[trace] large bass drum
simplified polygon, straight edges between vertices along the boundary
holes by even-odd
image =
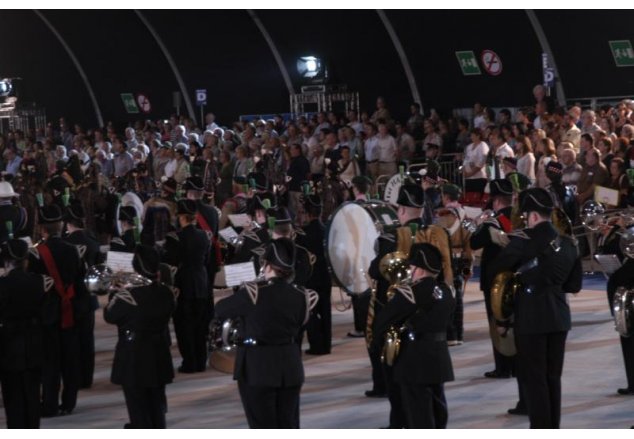
[[[371,288],[371,280],[368,273],[371,262],[377,255],[375,244],[378,237],[383,233],[393,230],[399,226],[397,213],[386,203],[379,201],[370,201],[368,202],[350,202],[342,204],[333,214],[326,230],[326,254],[331,272],[337,284],[349,294],[360,294]]]

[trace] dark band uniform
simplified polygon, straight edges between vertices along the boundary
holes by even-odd
[[[134,253],[136,245],[134,230],[135,229],[131,228],[126,230],[121,237],[113,238],[110,243],[110,250],[119,252]],[[137,216],[137,210],[132,206],[122,206],[119,211],[119,215],[118,220],[126,223],[131,226],[135,226],[135,219]]]
[[[257,264],[262,252],[254,252],[255,249],[263,249],[270,240],[268,229],[268,224],[265,223],[259,224],[259,227],[247,230],[246,229],[241,232],[241,237],[243,241],[242,245],[235,250],[235,254],[231,259],[231,263],[240,263],[254,260]],[[266,211],[266,210],[275,206],[275,196],[271,193],[266,192],[255,194],[248,202],[247,212],[255,223],[257,211]]]
[[[25,272],[22,267],[15,267],[5,276],[0,278],[0,376],[7,428],[40,428],[40,381],[44,356],[44,350],[42,334],[42,316],[44,304],[54,282],[49,277]],[[28,257],[28,246],[25,241],[13,239],[3,244],[2,253],[4,260],[20,263]]]
[[[216,318],[221,320],[240,317],[243,322],[242,336],[244,344],[238,347],[234,373],[234,378],[237,382],[248,423],[251,428],[299,428],[299,400],[300,390],[304,380],[304,372],[300,350],[296,342],[300,330],[307,320],[309,311],[306,293],[282,278],[274,277],[267,281],[246,283],[234,294],[218,302],[216,306]],[[292,273],[294,264],[293,257],[293,242],[286,238],[281,238],[270,242],[264,259],[269,263]]]
[[[618,287],[624,287],[628,289],[634,288],[634,259],[626,258],[622,266],[611,275],[607,284],[607,295],[610,311],[613,315],[613,310],[612,305],[615,293]],[[620,394],[624,394],[634,395],[634,336],[628,337],[620,337],[620,342],[624,360],[625,371],[627,382],[627,387],[618,389],[617,392]]]
[[[84,293],[89,299],[78,313],[76,323],[79,335],[80,353],[80,366],[81,370],[80,379],[80,388],[87,388],[91,387],[93,380],[95,361],[95,342],[94,335],[95,317],[94,312],[100,307],[96,296],[86,291]],[[83,254],[82,261],[83,265],[84,277],[86,269],[95,265],[101,260],[101,256],[98,242],[92,234],[83,228],[70,233],[65,237],[65,241],[76,246],[79,250],[80,255]],[[67,221],[72,221],[83,226],[85,219],[85,215],[81,203],[77,202],[71,202],[67,209]],[[82,283],[81,287],[86,287]]]
[[[455,303],[451,290],[444,282],[438,282],[435,277],[441,272],[441,255],[437,248],[427,243],[412,245],[409,263],[427,270],[432,276],[419,279],[410,286],[398,287],[395,295],[386,305],[376,320],[373,349],[380,350],[388,328],[392,325],[406,327],[401,333],[401,348],[393,367],[393,380],[400,388],[401,405],[404,415],[406,428],[446,428],[448,416],[443,383],[454,379],[453,370],[447,343],[446,331]]]
[[[577,292],[581,289],[582,276],[581,265],[576,244],[570,237],[560,236],[550,221],[546,220],[530,228],[511,234],[509,243],[491,264],[490,269],[491,275],[504,271],[521,272],[520,279],[524,289],[515,295],[514,306],[515,336],[518,360],[518,377],[526,392],[526,400],[531,428],[558,428],[560,423],[561,401],[561,378],[567,333],[571,327],[570,309],[565,294]],[[520,195],[520,207],[522,212],[536,212],[549,216],[553,207],[552,199],[546,190],[539,188],[524,190]]]
[[[166,242],[166,249],[165,262],[178,268],[175,279],[176,285],[180,292],[178,299],[178,303],[174,317],[174,326],[179,349],[183,360],[182,364],[179,368],[179,372],[188,373],[200,372],[206,370],[207,356],[207,345],[206,341],[212,297],[210,293],[209,278],[207,271],[208,261],[211,255],[211,245],[207,234],[191,223],[176,233],[169,233]],[[179,200],[177,204],[177,215],[196,215],[196,205],[193,200]]]
[[[77,247],[66,242],[59,236],[51,236],[30,253],[29,267],[33,272],[54,277],[48,270],[41,255],[43,245],[48,247],[61,278],[65,291],[73,285],[76,296],[70,299],[70,309],[64,306],[65,301],[60,297],[65,293],[54,286],[51,297],[51,306],[47,307],[43,320],[44,334],[45,359],[42,374],[42,416],[47,417],[70,413],[75,408],[80,380],[80,361],[79,334],[75,322],[90,300],[85,287],[80,255]],[[40,208],[39,217],[40,224],[49,223],[62,223],[62,210],[55,204]],[[63,389],[61,395],[61,406],[59,402],[59,392],[62,381]]]
[[[402,225],[392,233],[384,234],[379,237],[379,251],[377,256],[372,262],[369,269],[370,276],[377,281],[376,294],[376,300],[369,307],[374,310],[375,321],[381,313],[383,307],[387,301],[386,295],[389,285],[388,281],[380,273],[380,263],[384,256],[398,250],[408,256],[413,242],[427,242],[440,249],[442,265],[440,276],[449,286],[453,284],[448,234],[443,228],[434,225],[426,226],[420,218],[416,218]],[[387,395],[390,401],[390,428],[401,428],[405,426],[404,412],[401,406],[400,387],[394,380],[393,368],[380,363],[380,352],[372,348],[373,342],[368,350],[371,362],[374,387],[367,396],[372,396],[383,389],[387,390]],[[403,184],[399,190],[397,205],[422,209],[424,200],[423,190],[421,186],[413,184]]]
[[[493,317],[491,306],[491,286],[493,278],[489,270],[489,266],[503,248],[500,243],[492,240],[496,233],[503,232],[507,234],[512,231],[511,217],[512,207],[508,206],[497,211],[494,217],[486,220],[477,228],[470,238],[470,245],[473,250],[482,249],[480,269],[480,288],[483,293],[488,321],[492,321]],[[493,372],[487,372],[486,376],[496,378],[509,378],[514,372],[514,359],[499,352],[492,343],[495,367]],[[491,180],[490,187],[490,199],[497,197],[512,197],[513,189],[511,182],[505,179]]]
[[[133,260],[133,265],[137,273],[154,281],[149,285],[119,291],[112,295],[107,306],[104,310],[104,321],[118,326],[118,338],[114,358],[111,377],[112,383],[122,385],[130,421],[129,428],[166,428],[165,414],[167,410],[165,385],[172,382],[174,375],[170,347],[168,323],[175,308],[174,290],[156,280],[159,269],[159,255],[153,248],[145,246],[139,246]]]
[[[330,353],[331,349],[332,330],[331,317],[331,278],[325,255],[325,227],[320,219],[322,207],[321,200],[318,195],[308,195],[304,201],[304,210],[311,215],[311,221],[302,229],[303,233],[297,235],[297,243],[307,249],[311,254],[315,255],[315,262],[312,268],[312,274],[306,282],[306,287],[317,292],[319,300],[317,305],[311,314],[307,327],[307,335],[309,346],[308,353],[318,355]]]

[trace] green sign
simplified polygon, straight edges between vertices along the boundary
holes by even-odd
[[[128,114],[134,114],[139,113],[139,109],[137,105],[136,100],[133,94],[131,93],[122,93],[121,96],[124,105]]]
[[[614,41],[608,41],[617,67],[634,66],[634,51],[631,44],[630,40],[618,40]]]
[[[456,54],[462,72],[464,76],[473,75],[480,75],[481,73],[476,57],[473,51],[457,51]]]

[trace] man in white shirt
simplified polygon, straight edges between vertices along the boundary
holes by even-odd
[[[467,146],[464,153],[463,166],[463,176],[465,180],[465,188],[466,192],[482,192],[486,183],[487,176],[485,167],[487,155],[489,151],[489,147],[482,139],[482,131],[478,128],[473,128],[470,135],[472,143]]]
[[[397,173],[397,167],[396,163],[398,158],[398,154],[396,142],[393,136],[390,135],[388,131],[388,127],[386,122],[379,122],[378,126],[377,145],[377,150],[379,163],[378,170],[378,175],[386,175],[391,176]]]
[[[311,152],[313,151],[315,146],[319,143],[317,139],[313,134],[312,127],[308,124],[301,124],[301,141],[303,154],[309,158],[310,161],[311,156]]]
[[[564,115],[563,121],[562,130],[563,131],[561,140],[569,142],[574,146],[575,152],[579,152],[580,143],[581,131],[574,122],[574,117],[568,113]]]
[[[128,150],[130,150],[137,147],[138,146],[138,142],[136,138],[135,128],[129,127],[125,129],[125,134],[126,140],[125,142],[128,148]]]
[[[366,173],[374,180],[378,177],[379,173],[378,152],[378,139],[376,135],[376,129],[373,123],[367,122],[369,123],[364,124],[364,128],[366,135],[366,139],[364,145],[364,151],[366,163]]]
[[[211,112],[206,114],[205,118],[206,126],[206,130],[212,131],[212,132],[219,127],[215,122],[215,115]]]
[[[352,110],[348,112],[348,126],[352,128],[356,133],[356,135],[360,135],[360,134],[364,129],[363,124],[358,120],[358,116],[356,110]]]
[[[489,154],[492,160],[489,160],[489,166],[487,166],[487,172],[489,180],[500,179],[505,178],[505,174],[502,168],[502,160],[506,157],[514,157],[514,153],[511,147],[506,143],[500,129],[494,129],[489,136],[489,140],[492,148]]]

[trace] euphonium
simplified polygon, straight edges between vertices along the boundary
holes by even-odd
[[[407,260],[407,256],[402,252],[397,251],[386,255],[381,260],[379,266],[379,270],[381,274],[390,284],[387,293],[388,301],[393,298],[397,288],[410,282],[411,276],[411,272]],[[401,328],[392,324],[385,335],[383,350],[381,356],[381,360],[389,366],[392,366],[400,350],[401,340],[400,341]]]
[[[390,284],[387,293],[388,301],[392,298],[395,292],[394,290],[397,286],[409,281],[411,273],[407,259],[407,255],[399,251],[386,254],[381,260],[379,266],[379,270],[381,274]]]

